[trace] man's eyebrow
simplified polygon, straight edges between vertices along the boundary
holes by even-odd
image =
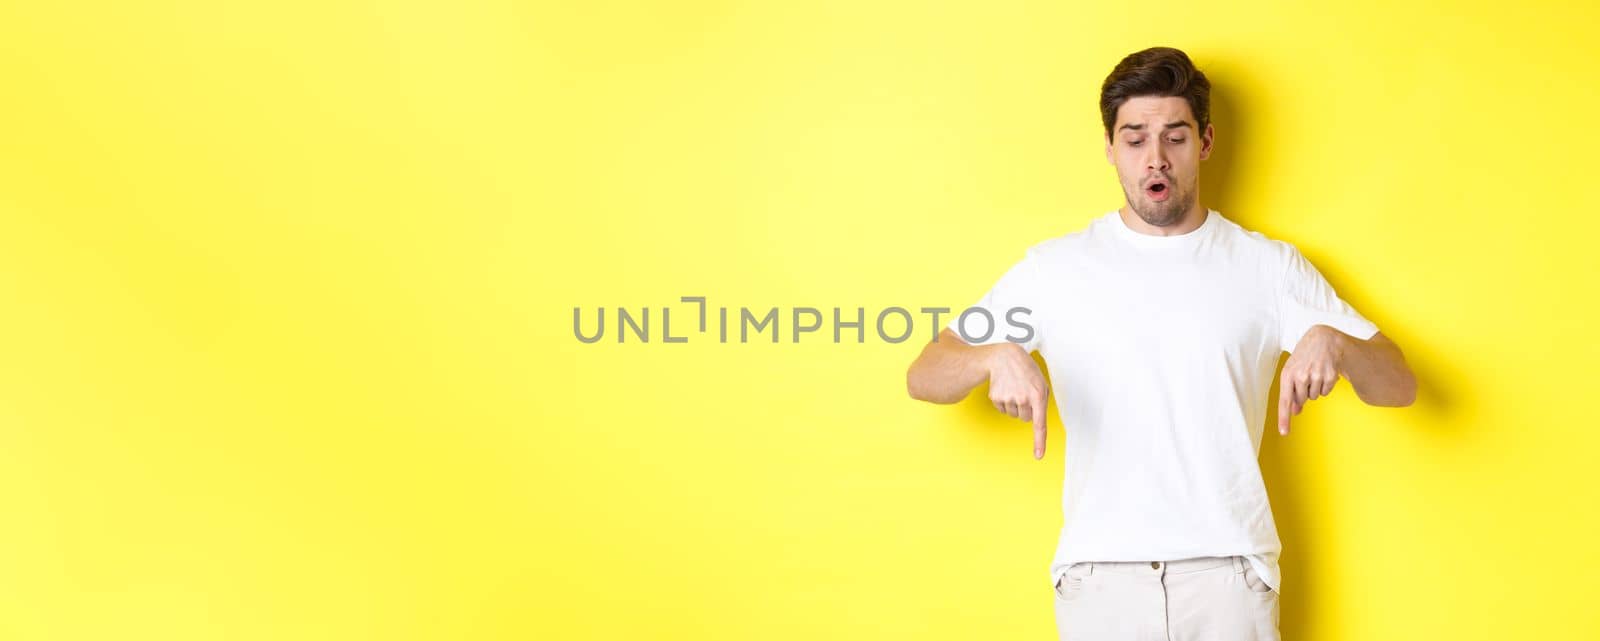
[[[1187,121],[1175,121],[1164,124],[1163,130],[1188,127],[1192,128],[1192,124]],[[1128,129],[1138,131],[1142,131],[1145,126],[1141,123],[1125,123],[1117,130]]]

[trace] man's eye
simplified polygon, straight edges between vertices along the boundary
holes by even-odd
[[[1138,146],[1143,141],[1139,140],[1131,140],[1126,142],[1130,146]]]
[[[1173,138],[1175,139],[1170,139],[1170,142],[1176,144],[1184,142],[1187,139],[1183,138]]]

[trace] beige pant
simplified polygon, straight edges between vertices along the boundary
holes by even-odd
[[[1060,640],[1072,641],[1278,641],[1279,594],[1264,583],[1243,556],[1207,557],[1167,562],[1082,562],[1070,566],[1055,587],[1054,608]]]

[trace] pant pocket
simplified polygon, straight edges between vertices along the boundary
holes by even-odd
[[[1054,587],[1056,599],[1066,601],[1075,599],[1083,592],[1087,570],[1087,565],[1083,563],[1077,563],[1068,567]]]
[[[1252,592],[1260,594],[1272,594],[1274,591],[1257,573],[1253,565],[1246,561],[1243,570],[1242,575],[1243,583],[1246,589]]]

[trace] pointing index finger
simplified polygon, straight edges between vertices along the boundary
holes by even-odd
[[[1043,458],[1047,433],[1046,411],[1045,407],[1048,401],[1048,396],[1031,404],[1033,416],[1034,448],[1034,456],[1036,460]]]
[[[1280,383],[1280,396],[1278,404],[1278,428],[1281,435],[1288,435],[1289,431],[1291,399],[1289,391],[1291,388]]]

